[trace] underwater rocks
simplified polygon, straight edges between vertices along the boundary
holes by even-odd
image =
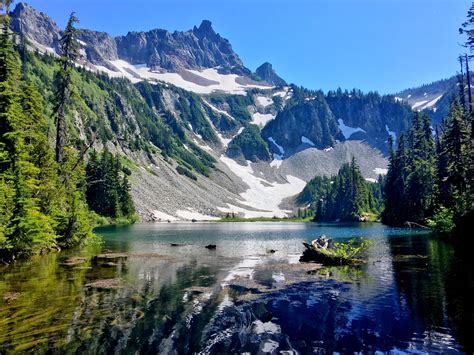
[[[91,288],[105,290],[118,289],[123,287],[122,280],[117,278],[113,279],[107,279],[97,280],[93,282],[89,283],[84,286],[87,288]]]

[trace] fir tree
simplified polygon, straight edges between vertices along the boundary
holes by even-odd
[[[436,166],[437,164],[435,146],[429,117],[418,112],[414,114],[412,129],[411,128],[409,136],[409,150],[407,156],[407,173],[405,191],[407,202],[406,208],[411,221],[420,222],[424,221],[426,217],[430,216],[433,212],[435,206],[437,191],[436,178],[437,180]]]
[[[398,146],[396,151],[393,150],[393,141],[391,137],[389,137],[389,149],[390,153],[389,160],[389,166],[384,189],[385,208],[382,213],[382,222],[391,225],[402,225],[406,218],[405,199],[406,161],[405,136],[401,134],[398,140]]]
[[[471,164],[472,158],[470,147],[470,137],[468,124],[467,120],[463,117],[463,112],[458,102],[456,101],[452,104],[450,112],[445,124],[443,135],[441,141],[440,158],[444,164],[442,169],[440,169],[440,181],[445,191],[441,203],[447,207],[451,207],[463,196],[468,196],[471,189],[469,175],[469,169]]]
[[[70,108],[72,92],[73,88],[71,83],[74,64],[79,55],[79,45],[75,38],[76,38],[78,31],[75,26],[78,20],[73,11],[70,16],[65,30],[60,40],[61,55],[60,60],[60,69],[57,73],[56,83],[57,87],[55,100],[56,124],[56,147],[55,156],[58,163],[62,162],[64,158],[64,150],[67,140],[67,129],[66,116]]]
[[[131,188],[128,178],[125,174],[123,177],[119,195],[120,197],[120,201],[121,211],[123,216],[132,217],[135,213],[135,208],[130,194]]]

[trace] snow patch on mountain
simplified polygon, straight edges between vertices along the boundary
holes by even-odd
[[[301,137],[301,142],[305,144],[307,144],[311,146],[315,146],[314,142],[313,142],[308,138],[304,136]]]
[[[281,160],[283,157],[285,153],[285,151],[283,147],[276,143],[276,142],[273,137],[269,137],[268,140],[276,146],[280,153],[280,155],[274,154],[274,159]]]
[[[252,122],[260,127],[264,127],[267,123],[275,118],[275,115],[269,114],[264,114],[257,112],[252,114]]]
[[[397,137],[395,132],[394,131],[390,131],[390,130],[387,124],[386,123],[385,127],[387,134],[392,137],[393,141],[394,142],[395,142]]]
[[[283,161],[279,155],[275,154],[273,154],[273,158],[275,158],[270,162],[270,166],[278,169],[282,164]]]
[[[363,129],[359,127],[355,128],[351,127],[345,125],[343,119],[338,119],[338,124],[339,128],[346,139],[348,139],[352,136],[351,135],[357,132],[362,132],[366,133],[367,132]]]
[[[214,111],[221,114],[226,116],[234,120],[236,119],[227,112],[216,107],[207,101],[203,99],[203,102]]]
[[[266,107],[272,104],[273,104],[273,100],[270,98],[263,96],[257,96],[256,99],[258,104],[263,107]]]
[[[179,219],[173,216],[157,210],[154,210],[153,213],[154,219],[157,221],[176,221]]]
[[[273,89],[271,86],[252,84],[241,84],[236,80],[242,77],[235,74],[222,74],[218,72],[217,68],[210,68],[199,71],[197,70],[189,70],[178,73],[161,73],[152,71],[144,64],[133,65],[123,60],[119,59],[110,62],[118,71],[113,71],[103,66],[93,66],[98,70],[112,77],[124,77],[135,83],[145,80],[165,82],[198,94],[210,94],[214,92],[221,91],[229,94],[242,95],[246,95],[246,90],[252,88],[257,88],[263,90]]]
[[[440,95],[431,100],[424,100],[415,102],[412,106],[412,109],[420,111],[433,107],[443,96],[444,95]],[[433,109],[436,110],[435,106]]]
[[[284,87],[283,90],[275,93],[274,94],[273,96],[279,96],[285,100],[289,100],[293,95],[293,90],[288,87]]]
[[[217,220],[221,218],[213,216],[205,215],[204,214],[191,210],[177,210],[176,213],[179,217],[185,220],[207,221]]]
[[[441,99],[443,95],[441,95],[437,97],[426,104],[423,108],[424,109],[429,108],[433,106]]]
[[[419,101],[415,102],[412,106],[412,109],[416,109],[421,110],[425,104],[429,102],[428,100],[421,100],[423,101]]]
[[[273,217],[271,216],[283,217],[292,213],[292,210],[283,210],[279,207],[283,200],[288,197],[293,196],[299,193],[304,189],[306,182],[298,178],[291,175],[286,176],[286,183],[282,183],[270,182],[255,175],[251,162],[248,161],[246,166],[242,166],[232,159],[221,155],[220,160],[249,187],[246,191],[240,194],[243,200],[241,203],[248,206],[252,209],[257,209],[262,212],[249,211],[245,210],[236,212],[243,212],[246,216],[256,216]],[[226,210],[225,212],[231,212]]]
[[[376,175],[386,175],[388,173],[388,169],[384,168],[375,168],[374,171]]]

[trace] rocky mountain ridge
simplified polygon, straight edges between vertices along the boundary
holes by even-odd
[[[126,61],[133,65],[145,65],[155,71],[165,71],[178,72],[185,69],[201,69],[219,67],[223,73],[231,73],[250,76],[252,72],[245,67],[239,57],[233,50],[229,41],[215,32],[210,21],[204,19],[200,26],[184,32],[173,31],[172,33],[162,29],[156,29],[145,32],[131,32],[123,36],[113,37],[104,32],[93,31],[85,29],[80,32],[78,39],[82,44],[86,60],[96,65],[103,66],[112,70],[114,69],[110,62],[121,59]],[[59,48],[59,40],[61,31],[54,21],[45,13],[39,12],[26,3],[19,3],[11,13],[13,31],[24,34],[29,40],[58,52]]]

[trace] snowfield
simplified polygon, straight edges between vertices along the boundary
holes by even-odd
[[[274,115],[270,114],[262,114],[257,112],[253,114],[252,115],[252,122],[262,128],[270,121],[274,119],[275,117]]]
[[[315,146],[315,144],[308,138],[304,136],[301,137],[301,142],[305,144],[307,144],[311,146]]]
[[[414,109],[422,110],[425,104],[428,103],[428,100],[423,100],[421,101],[416,102],[412,105],[412,109],[416,110]]]
[[[258,104],[263,107],[266,107],[272,104],[273,104],[273,100],[270,98],[263,96],[257,96],[256,99]]]
[[[176,221],[179,219],[175,217],[165,213],[155,210],[153,213],[154,218],[159,221]]]
[[[280,153],[281,154],[277,156],[279,157],[278,159],[281,160],[283,157],[285,153],[284,148],[278,144],[276,142],[273,138],[274,137],[269,137],[268,140],[276,146]],[[274,156],[275,157],[275,153]]]
[[[338,124],[339,128],[346,139],[348,139],[352,136],[351,135],[357,132],[362,132],[366,133],[366,131],[359,127],[355,128],[351,127],[345,125],[343,119],[338,119]]]
[[[256,88],[264,90],[273,88],[272,86],[249,84],[244,85],[237,82],[239,76],[235,74],[220,74],[216,68],[210,68],[202,70],[184,70],[180,73],[161,73],[152,71],[144,64],[133,65],[120,59],[109,62],[118,70],[114,71],[102,66],[94,66],[96,70],[104,73],[112,77],[124,77],[135,83],[145,80],[158,81],[168,83],[189,91],[200,94],[208,94],[219,91],[231,94],[242,95],[246,95],[246,90],[252,88]]]
[[[218,217],[201,214],[201,213],[189,210],[177,210],[176,213],[179,217],[185,220],[191,220],[204,221],[219,220],[220,218]]]
[[[436,107],[434,107],[439,100],[444,96],[442,95],[440,95],[435,98],[431,100],[424,100],[415,102],[412,106],[413,111],[414,110],[421,111],[426,109],[431,108],[436,111]],[[426,96],[426,95],[427,94],[423,95]]]
[[[248,166],[243,166],[228,157],[222,156],[219,159],[230,168],[232,172],[244,181],[249,187],[246,191],[240,194],[243,200],[241,203],[248,206],[253,209],[257,209],[262,211],[256,211],[246,210],[242,208],[235,208],[235,206],[229,206],[229,208],[219,208],[223,212],[241,212],[247,217],[253,217],[257,216],[266,217],[285,217],[293,212],[289,210],[282,210],[279,206],[285,198],[298,194],[304,189],[306,182],[296,177],[289,175],[286,177],[287,183],[280,184],[278,183],[271,183],[255,175],[251,163],[247,162]]]
[[[375,174],[380,175],[386,175],[388,171],[388,169],[382,168],[375,168],[374,170]]]

